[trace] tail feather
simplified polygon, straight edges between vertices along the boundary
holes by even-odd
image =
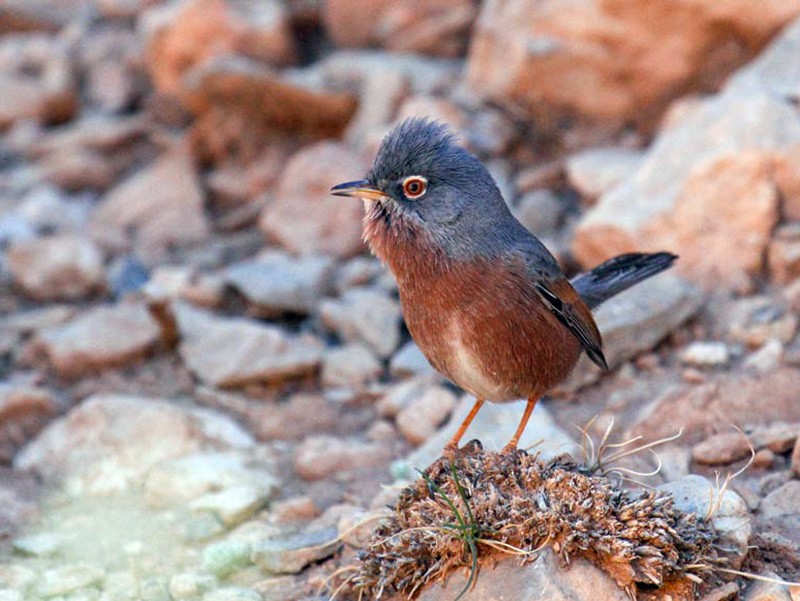
[[[638,283],[669,268],[678,257],[668,252],[660,252],[655,254],[632,253],[621,255],[608,260],[588,272],[577,275],[570,282],[574,288],[590,308],[594,309],[610,298]]]

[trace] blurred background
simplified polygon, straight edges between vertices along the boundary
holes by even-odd
[[[331,185],[364,177],[383,134],[407,116],[427,116],[447,123],[487,165],[513,211],[573,273],[627,250],[669,250],[681,255],[677,268],[614,299],[598,316],[612,370],[604,375],[584,361],[553,398],[539,405],[525,441],[547,456],[571,450],[581,458],[579,428],[594,416],[601,432],[613,417],[618,440],[684,435],[660,449],[661,470],[650,483],[680,483],[690,473],[736,472],[756,452],[753,465],[734,481],[738,554],[732,564],[759,573],[800,579],[800,337],[800,0],[162,0],[0,0],[0,600],[39,598],[237,601],[327,598],[323,580],[349,561],[371,525],[351,529],[397,497],[397,486],[433,461],[472,401],[433,372],[404,328],[393,281],[361,241],[362,204],[328,196]],[[515,428],[522,406],[486,407],[467,436],[499,449]],[[656,461],[639,455],[629,467],[648,471]],[[756,594],[741,580],[742,599]]]

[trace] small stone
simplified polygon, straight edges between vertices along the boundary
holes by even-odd
[[[269,498],[265,491],[254,486],[240,485],[224,489],[218,492],[208,493],[192,501],[189,506],[191,510],[198,512],[206,511],[214,514],[228,527],[235,525],[247,519],[253,515],[260,509],[264,507]]]
[[[622,148],[597,148],[583,151],[568,157],[566,164],[567,177],[570,184],[585,198],[592,200],[598,198],[634,174],[640,166],[643,160],[643,152]]]
[[[203,601],[263,601],[261,595],[256,591],[251,589],[240,587],[224,587],[206,592],[203,596]]]
[[[690,344],[681,351],[680,355],[680,359],[682,363],[699,367],[714,367],[726,365],[730,358],[728,346],[722,342],[715,342],[697,341]]]
[[[46,557],[54,555],[59,552],[62,546],[62,540],[57,534],[51,533],[42,533],[18,538],[13,541],[13,549],[21,554],[40,557]]]
[[[694,446],[692,450],[692,457],[694,461],[706,465],[726,465],[750,456],[752,448],[747,436],[738,432],[718,434],[710,437],[701,443]]]
[[[712,590],[701,597],[699,601],[732,601],[737,598],[740,590],[738,585],[734,582],[729,582]]]
[[[104,277],[103,258],[96,246],[88,239],[70,235],[34,239],[13,244],[8,251],[8,264],[15,281],[29,296],[41,301],[60,300],[73,300],[86,297],[102,288]]]
[[[350,342],[364,342],[381,358],[388,358],[397,347],[400,341],[400,324],[401,316],[399,303],[384,294],[369,288],[353,288],[344,293],[340,299],[323,301],[320,308],[323,324],[329,329],[334,331],[344,340]]]
[[[723,327],[727,328],[732,339],[753,348],[760,347],[771,339],[777,339],[783,344],[788,344],[793,338],[798,328],[798,316],[782,304],[777,304],[767,297],[763,296],[758,296],[738,300],[729,309],[720,313],[717,317]]]
[[[366,443],[351,439],[345,439],[324,435],[313,435],[306,438],[297,448],[294,454],[294,468],[298,475],[304,479],[313,481],[327,478],[332,474],[374,467],[388,463],[390,456],[389,450],[383,445],[376,443]]]
[[[774,465],[776,458],[776,454],[768,448],[763,448],[756,452],[753,458],[753,462],[752,464],[755,469],[769,469]]]
[[[519,221],[530,231],[539,237],[552,235],[560,225],[564,216],[564,204],[554,192],[546,189],[540,189],[528,192],[522,196],[512,211]]]
[[[308,564],[328,557],[334,553],[342,544],[338,537],[338,532],[336,528],[326,528],[326,529],[302,533],[282,539],[274,539],[258,542],[253,546],[252,561],[262,568],[266,572],[274,574],[289,574],[298,573]]]
[[[170,148],[153,163],[135,172],[108,192],[93,214],[91,226],[94,238],[103,245],[115,250],[127,247],[133,242],[139,251],[148,256],[160,257],[161,253],[174,246],[202,241],[207,237],[210,228],[204,211],[204,199],[193,157],[187,143],[183,141]]]
[[[88,310],[65,324],[42,330],[33,342],[33,347],[45,355],[59,374],[65,377],[75,377],[96,370],[127,365],[144,356],[158,345],[161,339],[161,328],[145,306],[138,302],[122,302],[115,305],[98,306]]]
[[[11,461],[18,448],[23,442],[32,438],[57,414],[58,408],[55,398],[48,390],[27,386],[21,386],[0,383],[0,460]]]
[[[437,386],[428,389],[421,395],[415,398],[398,413],[396,420],[397,428],[411,444],[418,445],[424,442],[434,434],[438,428],[448,417],[456,405],[457,400],[455,394],[445,388]]]
[[[314,311],[321,298],[327,293],[334,264],[329,257],[314,256],[295,258],[283,252],[270,252],[259,257],[255,260],[234,264],[225,271],[224,280],[243,294],[254,307],[259,315],[266,317],[276,317],[283,313],[309,314]]]
[[[370,382],[379,378],[383,371],[383,367],[381,363],[367,347],[361,344],[355,343],[338,347],[326,352],[323,357],[322,366],[322,382],[324,386],[359,388]]]
[[[766,518],[770,518],[789,515],[797,515],[800,507],[800,481],[795,480],[791,480],[770,493],[762,499],[759,509],[761,515]]]
[[[767,260],[770,273],[773,281],[778,284],[785,284],[800,277],[800,223],[791,223],[778,227],[769,246]]]
[[[749,438],[756,449],[767,448],[778,454],[783,454],[789,452],[793,447],[800,431],[800,423],[791,423],[779,422],[754,428]]]
[[[392,384],[389,385],[384,393],[378,401],[376,406],[379,416],[386,418],[394,418],[416,398],[420,396],[430,387],[431,379],[427,377],[422,376],[410,379],[406,381]]]
[[[169,583],[169,591],[173,599],[181,601],[193,599],[212,589],[217,588],[218,584],[217,580],[213,575],[201,574],[188,572],[172,576]]]
[[[760,373],[765,373],[773,370],[781,364],[784,352],[783,344],[778,339],[771,339],[747,357],[744,362],[744,367],[748,368]]]
[[[328,254],[340,258],[351,257],[363,251],[361,222],[363,211],[362,203],[356,202],[349,203],[330,195],[331,184],[351,180],[355,174],[362,174],[368,169],[362,158],[340,144],[329,142],[321,142],[298,151],[287,163],[276,189],[275,198],[263,212],[259,224],[268,239],[275,241],[288,251],[304,255],[315,254]]]
[[[252,564],[251,557],[251,547],[250,543],[239,541],[222,541],[210,545],[203,551],[203,569],[211,573],[220,578],[223,578]]]
[[[105,575],[102,569],[82,564],[71,564],[45,571],[38,585],[38,593],[45,597],[51,597],[68,594],[81,588],[100,584],[103,580]]]
[[[221,317],[178,301],[172,308],[181,338],[179,353],[191,371],[204,381],[215,386],[242,386],[250,383],[265,382],[274,382],[310,374],[320,365],[322,352],[321,343],[310,336],[292,337],[276,326],[264,325],[249,319]]]
[[[709,518],[719,537],[720,547],[729,550],[731,565],[735,568],[740,565],[747,552],[752,526],[749,511],[743,499],[729,488],[724,490],[716,488],[711,482],[701,476],[692,474],[676,481],[658,486],[659,490],[672,494],[676,507],[686,512],[694,513],[701,519]]]

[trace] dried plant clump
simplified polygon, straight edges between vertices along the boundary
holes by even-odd
[[[376,599],[395,593],[413,597],[425,584],[443,579],[455,569],[470,568],[472,581],[480,564],[510,553],[530,562],[538,550],[549,544],[566,564],[573,557],[585,557],[611,575],[618,584],[634,595],[639,588],[645,590],[668,585],[670,589],[688,589],[700,581],[696,573],[708,569],[716,559],[713,529],[703,521],[674,507],[671,496],[649,490],[636,496],[622,491],[609,477],[593,475],[564,456],[546,462],[522,451],[506,455],[484,452],[476,440],[451,459],[442,458],[430,466],[419,480],[404,491],[390,519],[377,529],[361,556],[357,571],[347,585],[357,598]]]

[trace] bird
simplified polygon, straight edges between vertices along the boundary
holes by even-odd
[[[548,249],[514,217],[487,168],[459,142],[447,125],[427,118],[410,118],[395,126],[382,140],[366,178],[332,186],[331,195],[359,198],[364,202],[363,235],[372,253],[395,275],[403,316],[410,335],[432,366],[449,380],[476,398],[474,405],[444,449],[445,454],[457,453],[459,442],[486,401],[498,403],[528,400],[517,430],[500,452],[514,452],[538,400],[570,375],[583,351],[600,368],[607,370],[601,336],[591,311],[622,291],[670,267],[677,257],[669,252],[624,254],[610,259],[569,281]]]

